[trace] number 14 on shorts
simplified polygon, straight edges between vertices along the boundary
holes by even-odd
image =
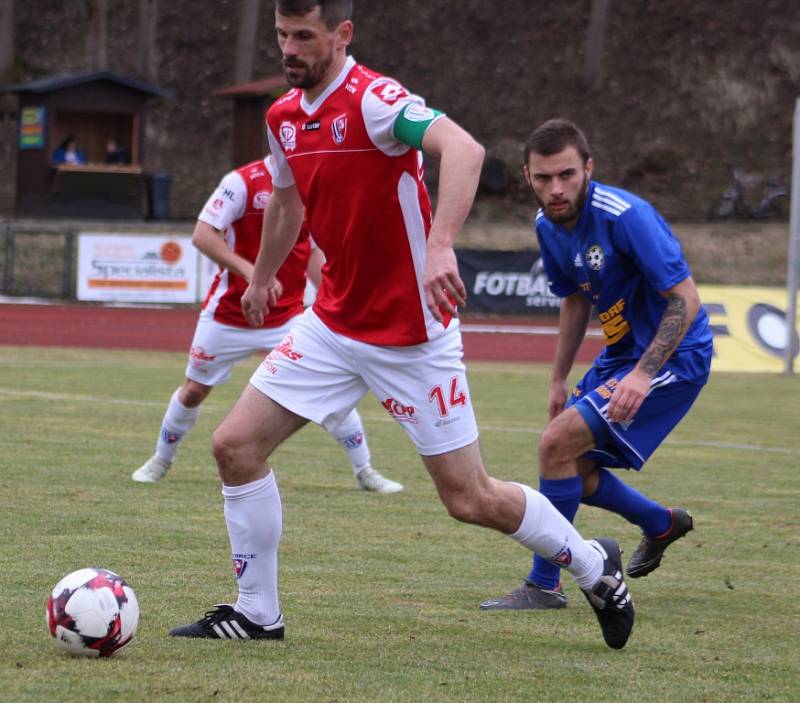
[[[450,379],[449,390],[449,395],[448,397],[440,384],[431,388],[428,394],[428,400],[436,405],[438,412],[441,417],[446,417],[449,413],[449,409],[458,406],[466,406],[467,402],[466,392],[458,387],[459,378],[457,376]]]

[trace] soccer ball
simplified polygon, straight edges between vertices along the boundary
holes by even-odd
[[[140,611],[135,593],[120,576],[108,570],[97,568],[85,568],[73,572],[61,579],[53,589],[47,601],[45,617],[49,632],[58,646],[72,656],[99,657],[109,657],[130,642],[138,626]]]

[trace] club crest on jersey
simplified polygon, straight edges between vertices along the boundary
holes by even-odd
[[[332,135],[335,143],[338,145],[342,144],[345,140],[347,128],[347,117],[345,113],[334,119],[331,126],[332,130]]]
[[[562,567],[562,568],[567,567],[572,563],[572,556],[571,551],[565,544],[556,554],[548,560],[555,565]]]
[[[592,245],[587,251],[585,257],[587,263],[589,267],[596,271],[601,270],[604,264],[604,253],[602,248],[598,245]]]
[[[296,134],[296,128],[292,122],[285,121],[280,125],[279,132],[280,140],[283,148],[286,152],[295,150],[297,145]]]

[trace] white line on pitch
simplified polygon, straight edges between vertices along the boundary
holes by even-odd
[[[46,400],[93,403],[127,406],[152,407],[163,409],[166,405],[166,401],[144,401],[120,398],[105,398],[81,395],[61,394],[48,392],[0,388],[0,395],[23,397]],[[760,452],[790,455],[800,455],[800,448],[773,447],[753,444],[720,442],[696,440],[682,440],[668,439],[663,443],[673,446],[689,446]],[[503,426],[485,422],[479,424],[479,430],[492,432],[509,433],[541,434],[543,429],[520,426]],[[396,422],[391,417],[379,415],[366,414],[362,412],[362,419],[374,422]],[[204,403],[204,407],[208,410],[225,410],[225,407],[211,403]]]

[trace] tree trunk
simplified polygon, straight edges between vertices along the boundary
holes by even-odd
[[[137,68],[140,74],[149,82],[154,84],[158,83],[157,40],[156,42],[158,9],[158,0],[139,0],[138,56]]]
[[[87,35],[87,63],[90,70],[106,70],[108,66],[107,47],[107,0],[92,0],[89,28]]]
[[[258,21],[260,5],[260,0],[242,0],[240,4],[241,10],[240,21],[236,47],[236,60],[234,74],[234,83],[244,83],[252,80],[255,48],[258,25]]]
[[[0,79],[4,79],[10,75],[14,67],[14,0],[0,0]]]
[[[608,12],[610,0],[592,0],[590,21],[586,44],[584,72],[584,83],[591,90],[595,90],[601,87],[603,79],[603,58]]]

